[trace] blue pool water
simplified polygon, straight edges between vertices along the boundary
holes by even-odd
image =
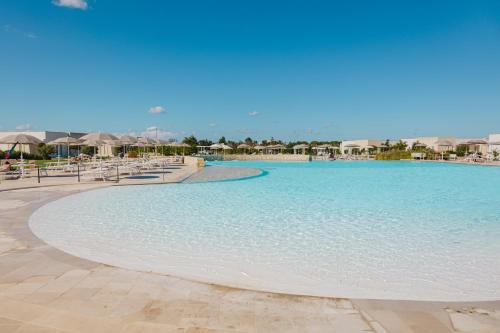
[[[255,167],[268,171],[265,176],[234,182],[220,182],[122,187],[113,187],[76,194],[48,204],[32,214],[30,225],[35,234],[50,244],[74,255],[105,263],[133,269],[158,272],[203,281],[254,289],[299,294],[361,298],[438,300],[481,300],[500,299],[500,168],[451,164],[412,162],[336,161],[303,163],[243,162],[222,162],[215,165]]]

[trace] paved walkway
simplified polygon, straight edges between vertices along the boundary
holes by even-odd
[[[500,332],[500,302],[481,303],[477,304],[355,300],[293,296],[243,290],[194,282],[169,276],[133,271],[109,266],[74,257],[49,246],[34,236],[28,227],[27,220],[34,210],[48,202],[70,194],[111,185],[100,183],[96,184],[80,184],[6,191],[0,193],[0,332],[215,332],[387,332],[394,333],[417,332],[447,333],[452,332]]]

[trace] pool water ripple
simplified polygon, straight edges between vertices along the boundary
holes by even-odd
[[[35,212],[30,219],[30,226],[36,235],[57,248],[80,257],[126,268],[163,273],[208,282],[261,290],[310,295],[361,298],[436,300],[500,300],[500,168],[430,163],[394,162],[335,162],[302,163],[242,162],[222,162],[215,165],[252,167],[268,171],[268,175],[242,181],[121,187],[112,187],[73,195],[48,204]]]

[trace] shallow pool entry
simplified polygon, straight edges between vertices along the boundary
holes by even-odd
[[[219,165],[247,166],[267,170],[267,176],[236,181],[146,186],[113,187],[76,194],[53,202],[41,208],[32,215],[30,225],[34,233],[51,245],[74,255],[100,262],[132,269],[158,272],[208,282],[261,290],[298,294],[359,298],[441,300],[500,300],[500,168],[431,163],[358,161],[352,162],[335,161],[303,163],[241,162],[215,163]]]

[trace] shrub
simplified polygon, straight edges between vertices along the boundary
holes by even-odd
[[[38,147],[38,154],[41,158],[45,160],[50,159],[50,155],[54,153],[55,151],[53,146],[46,145],[45,143],[39,143],[37,149]]]
[[[404,151],[392,150],[390,151],[382,152],[377,154],[375,159],[378,160],[393,160],[410,159],[411,157],[411,152],[408,151]]]
[[[88,155],[93,156],[94,154],[94,148],[89,146],[84,146],[83,148],[82,146],[81,153],[82,153],[86,155]]]
[[[128,157],[133,158],[137,158],[138,156],[138,152],[134,150],[128,152]]]

